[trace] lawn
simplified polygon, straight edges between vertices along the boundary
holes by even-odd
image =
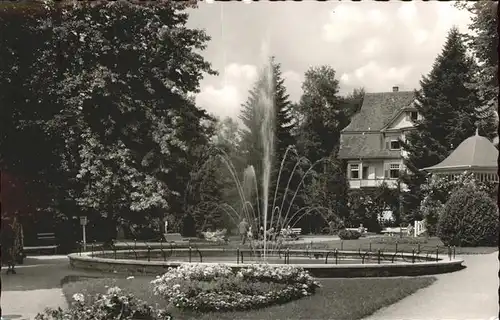
[[[285,304],[254,311],[217,313],[207,313],[201,314],[189,312],[183,312],[176,308],[167,305],[166,301],[153,295],[150,283],[152,277],[141,276],[131,279],[117,278],[81,279],[63,284],[63,291],[69,302],[74,293],[80,293],[89,294],[104,293],[107,287],[117,286],[141,299],[169,310],[175,319],[226,320],[251,320],[260,319],[265,320],[288,319],[327,319],[352,320],[361,319],[373,313],[383,307],[390,305],[422,288],[429,286],[436,280],[434,277],[368,278],[342,279],[320,279],[322,286],[313,296],[307,297]]]
[[[437,248],[440,254],[446,254],[448,249],[444,245],[440,239],[436,237],[409,237],[405,236],[401,237],[397,236],[377,236],[373,237],[365,237],[355,240],[345,240],[333,239],[330,241],[317,242],[312,244],[313,249],[329,250],[328,249],[372,251],[381,250],[385,252],[393,252],[397,251],[410,252],[419,250],[425,253],[430,252],[435,253]],[[498,247],[455,247],[456,255],[483,254],[489,254],[498,251]],[[295,244],[291,243],[289,248],[306,248],[307,244]]]
[[[366,251],[374,251],[381,250],[385,252],[407,252],[411,254],[412,250],[435,254],[437,248],[440,254],[447,254],[448,248],[436,237],[425,237],[391,236],[387,236],[381,235],[377,236],[364,237],[356,240],[342,240],[333,238],[329,241],[314,242],[314,236],[304,236],[302,237],[307,243],[291,241],[284,242],[281,248],[300,249],[309,250],[311,247],[311,243],[307,241],[310,237],[312,241],[312,249],[322,250],[337,249],[341,250]],[[456,247],[456,255],[487,254],[497,251],[498,247]],[[229,243],[224,245],[220,245],[204,242],[196,242],[191,245],[200,248],[207,247],[220,247],[237,249],[242,247],[238,238],[232,236]],[[148,246],[143,242],[138,241],[135,246],[138,249],[144,249]],[[159,248],[160,243],[148,243],[152,248]],[[166,244],[161,244],[166,248],[170,247]],[[185,248],[187,244],[183,242],[182,244]]]

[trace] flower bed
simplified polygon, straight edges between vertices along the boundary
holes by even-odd
[[[210,265],[186,264],[176,268],[169,269],[167,273],[153,281],[154,293],[163,297],[178,308],[199,311],[230,311],[254,309],[287,302],[313,294],[320,285],[307,272],[300,268],[291,266],[274,267],[266,264],[253,265],[236,271],[225,265]]]
[[[83,294],[79,293],[73,294],[73,302],[68,310],[56,309],[48,309],[42,314],[38,314],[35,319],[38,320],[85,320],[108,319],[132,319],[155,320],[172,320],[171,314],[162,309],[157,309],[149,305],[145,302],[134,298],[134,296],[129,294],[122,294],[121,289],[117,287],[113,287],[108,289],[106,294],[97,294],[92,301],[87,301]]]

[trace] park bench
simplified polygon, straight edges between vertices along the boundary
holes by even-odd
[[[401,233],[402,233],[405,235],[407,234],[408,230],[408,228],[404,227],[403,228],[397,227],[395,228],[386,228],[380,232],[383,234],[385,234],[391,236],[397,235]]]
[[[55,233],[37,233],[37,242],[41,245],[35,246],[25,247],[23,248],[25,253],[30,252],[38,252],[39,254],[43,251],[53,251],[54,254],[57,254],[57,250],[58,246],[56,243],[56,240]]]
[[[290,228],[291,234],[291,238],[296,239],[301,235],[302,231],[302,229],[300,228]],[[282,229],[280,232],[280,235],[284,235],[283,234],[285,230],[286,229]]]

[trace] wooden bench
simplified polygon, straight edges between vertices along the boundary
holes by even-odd
[[[408,228],[404,227],[402,228],[399,227],[395,228],[387,228],[381,231],[382,234],[388,234],[389,236],[393,236],[402,233],[405,235],[407,234],[408,230]]]
[[[298,238],[301,234],[302,230],[301,228],[290,228],[291,235],[289,236],[294,239],[298,239]],[[279,234],[283,236],[283,234],[286,229],[282,229]]]
[[[25,247],[23,248],[25,252],[32,252],[34,251],[39,253],[39,254],[43,251],[53,251],[56,255],[58,246],[56,243],[56,238],[54,233],[37,233],[37,242],[41,244],[42,245],[37,246]]]

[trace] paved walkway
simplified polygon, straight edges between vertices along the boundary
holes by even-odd
[[[1,297],[3,319],[8,320],[12,319],[21,320],[33,320],[38,313],[42,312],[46,308],[53,308],[55,309],[59,307],[66,308],[67,304],[60,288],[55,288],[53,289],[45,289],[21,291],[3,291]]]
[[[67,276],[89,275],[91,276],[96,274],[83,271],[70,269],[67,256],[38,256],[34,257],[29,257],[25,260],[25,264],[16,267],[17,275],[6,275],[6,268],[2,267],[2,290],[0,303],[2,307],[2,315],[4,320],[33,320],[38,313],[43,312],[47,307],[54,308],[67,308],[67,303],[62,293],[61,286],[62,279]]]
[[[499,267],[498,252],[486,255],[470,255],[462,257],[467,268],[457,272],[437,276],[438,280],[430,286],[421,290],[397,303],[378,311],[365,320],[399,320],[403,319],[434,320],[443,320],[447,319],[460,320],[479,320],[498,319],[499,311],[498,297],[499,279]]]

